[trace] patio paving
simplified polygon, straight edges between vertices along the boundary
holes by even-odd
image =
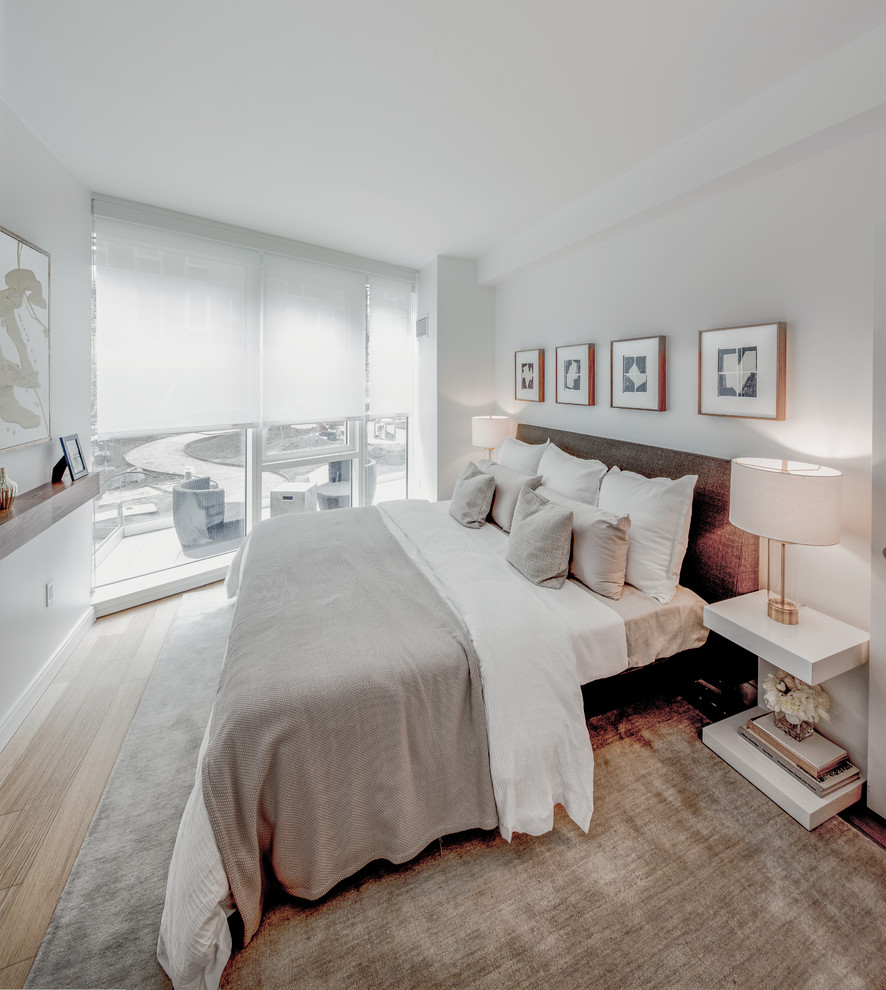
[[[186,433],[160,438],[135,447],[126,454],[126,460],[135,467],[145,470],[178,475],[184,478],[186,468],[191,468],[194,476],[208,475],[220,487],[233,492],[243,489],[246,468],[202,459],[185,451],[187,445],[207,435],[203,433]],[[270,489],[285,480],[284,475],[264,469],[262,483],[263,496],[267,495]]]

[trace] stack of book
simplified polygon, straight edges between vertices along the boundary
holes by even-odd
[[[820,797],[826,797],[834,791],[859,778],[861,772],[851,761],[846,750],[816,732],[801,741],[795,740],[777,727],[773,719],[773,713],[769,713],[748,720],[747,724],[739,727],[740,735]]]

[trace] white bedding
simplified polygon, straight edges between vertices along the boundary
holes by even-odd
[[[537,588],[504,561],[508,538],[497,528],[465,529],[448,515],[448,503],[408,502],[385,503],[379,507],[392,532],[466,623],[480,660],[493,787],[502,835],[509,840],[515,830],[537,835],[552,829],[554,805],[560,802],[578,825],[587,831],[593,810],[593,757],[584,719],[580,683],[616,673],[628,667],[624,622],[616,612],[570,581],[560,590]],[[171,864],[157,956],[177,990],[214,990],[231,949],[226,917],[230,912],[228,885],[203,799],[198,765],[197,781],[181,823]],[[227,583],[229,594],[236,593],[240,570],[248,555],[248,539],[232,564]]]
[[[553,807],[559,802],[578,825],[587,831],[593,810],[593,758],[583,711],[579,669],[595,669],[597,678],[613,674],[628,667],[624,623],[616,613],[570,584],[558,590],[534,586],[504,560],[508,542],[502,532],[488,525],[472,531],[449,517],[446,504],[406,501],[383,504],[383,512],[414,549],[413,555],[466,623],[480,660],[492,777],[501,833],[508,841],[514,831],[541,834],[553,828]]]

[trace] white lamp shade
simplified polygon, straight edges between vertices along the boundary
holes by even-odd
[[[740,458],[732,460],[729,520],[732,524],[745,531],[784,543],[807,545],[834,545],[840,541],[841,473],[835,469],[811,464],[773,459]]]
[[[472,417],[472,445],[489,449],[496,448],[500,446],[509,433],[510,419],[506,416],[491,416],[478,416]]]

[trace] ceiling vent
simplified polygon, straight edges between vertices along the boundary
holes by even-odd
[[[429,317],[426,315],[416,319],[416,324],[415,333],[416,339],[421,339],[429,337]]]

